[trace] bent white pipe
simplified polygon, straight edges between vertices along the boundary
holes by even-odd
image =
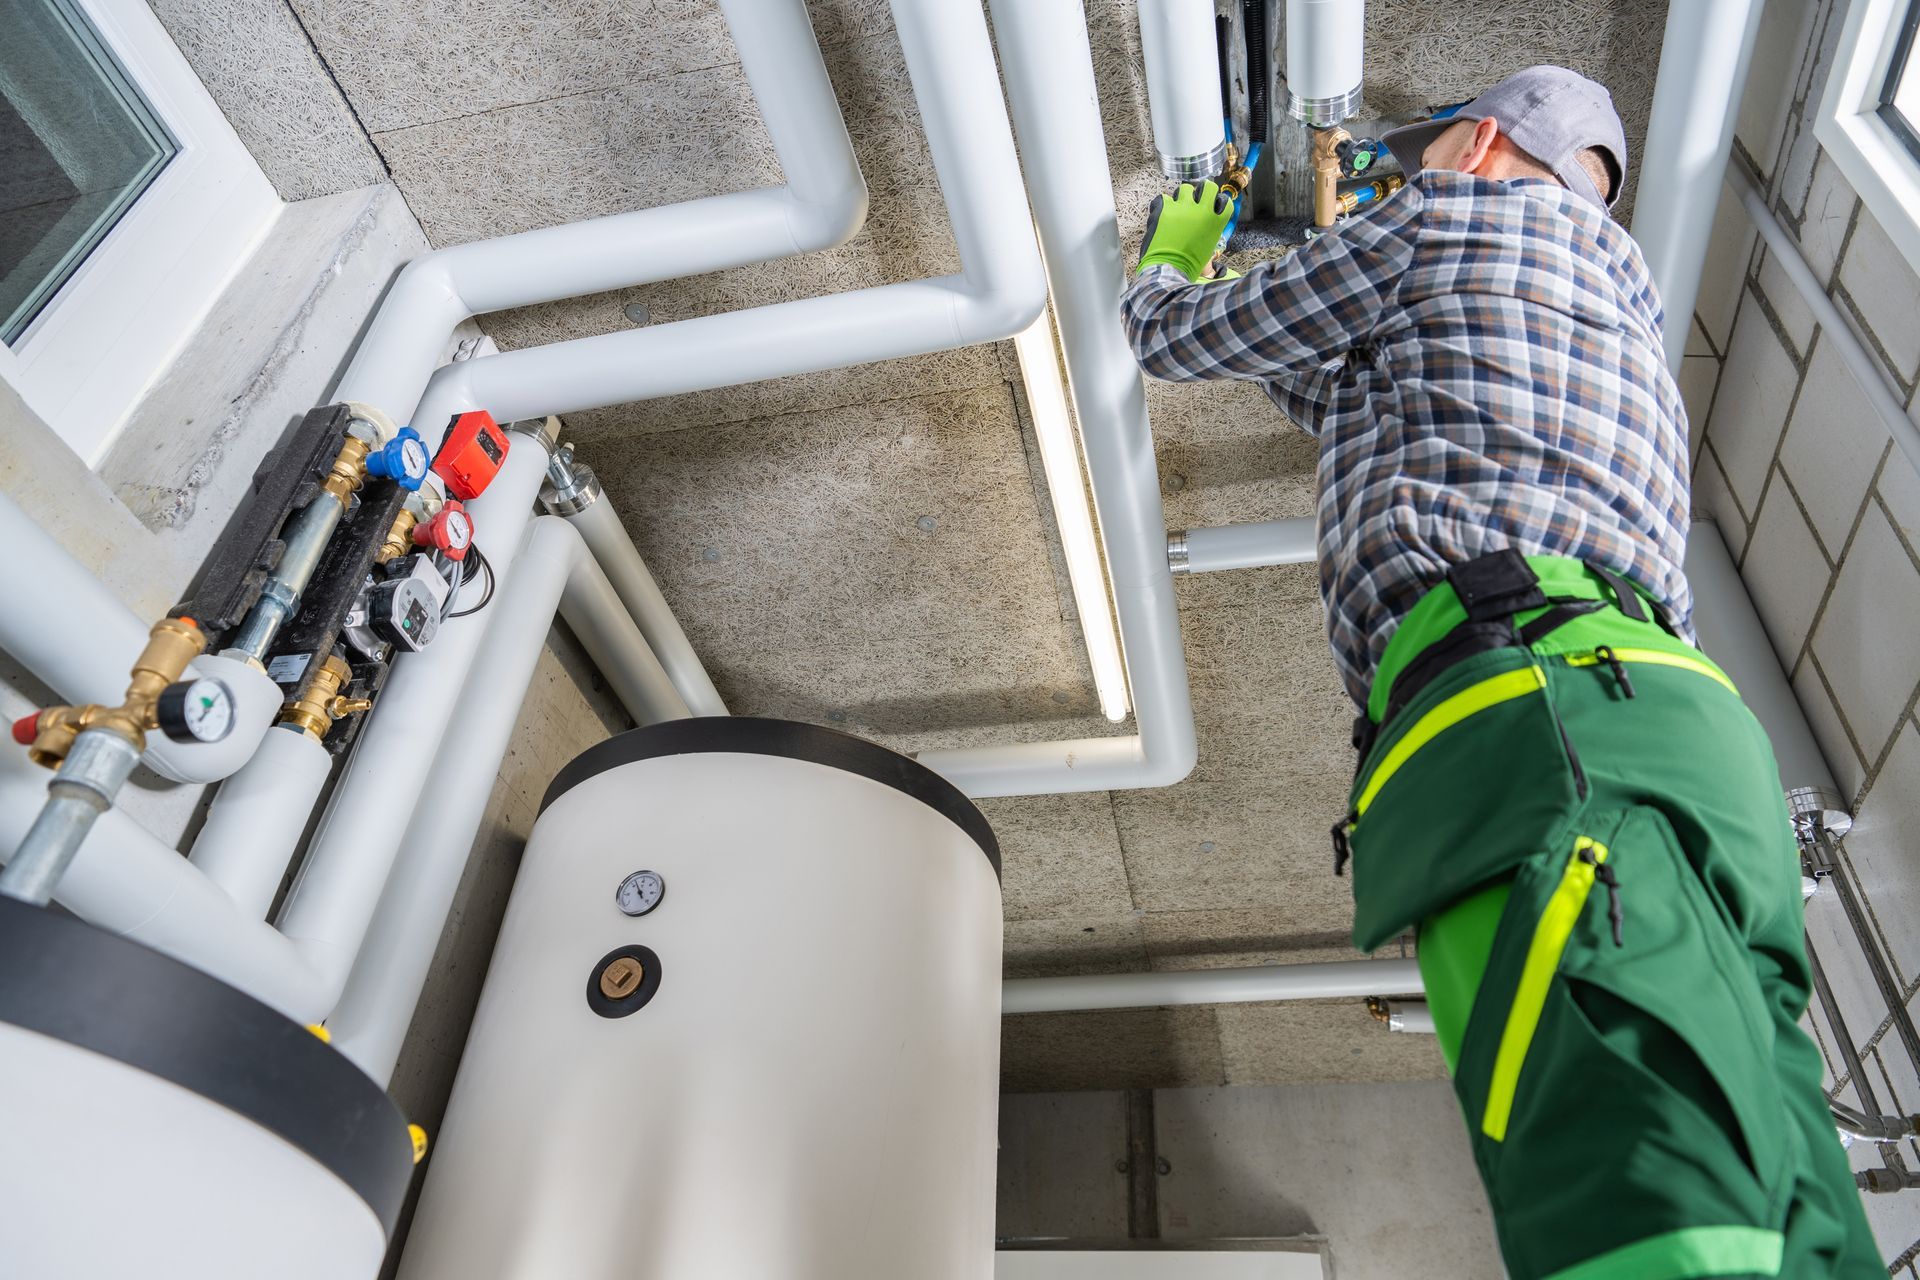
[[[1355,960],[1250,967],[1006,980],[1003,984],[1003,1014],[1014,1014],[1185,1005],[1361,997],[1370,995],[1423,993],[1424,985],[1415,960]]]
[[[485,408],[501,421],[564,413],[937,351],[1007,338],[1031,324],[1045,302],[1045,284],[1021,188],[1021,179],[983,15],[976,5],[945,0],[892,0],[895,24],[962,263],[960,274],[777,304],[494,355],[446,366],[435,373],[415,415],[419,422],[439,423],[471,408]]]
[[[138,618],[117,596],[4,493],[0,494],[0,598],[32,604],[0,615],[0,647],[67,703],[118,706],[124,701],[132,667],[148,641],[151,621]],[[259,669],[215,655],[202,655],[189,666],[193,675],[219,678],[236,696],[236,723],[226,738],[216,743],[176,743],[157,733],[149,734],[142,762],[173,781],[203,783],[228,777],[251,757],[283,701],[279,687]]]
[[[486,637],[486,664],[471,673],[404,840],[404,855],[394,866],[338,1007],[328,1019],[331,1042],[383,1086],[390,1078],[441,938],[439,923],[447,919],[524,699],[503,692],[528,688],[557,610],[589,650],[639,725],[688,716],[688,711],[574,527],[553,516],[534,521],[508,581],[489,611],[499,611]]]
[[[1663,344],[1670,368],[1678,371],[1695,311],[1705,259],[1765,0],[1689,0],[1669,5],[1632,226],[1664,310]]]
[[[331,1003],[320,976],[268,922],[246,911],[182,857],[119,809],[109,809],[96,821],[54,893],[56,901],[89,923],[159,950],[255,997],[298,1022],[318,1021]],[[46,774],[17,750],[0,751],[0,862],[12,857],[44,798]]]
[[[562,517],[575,529],[645,639],[648,648],[684,699],[688,711],[694,716],[720,716],[730,714],[706,669],[610,502],[600,497],[579,511]]]
[[[993,12],[1007,90],[1030,180],[1029,187],[1109,569],[1138,728],[1138,735],[924,752],[918,758],[974,797],[1169,786],[1191,772],[1198,751],[1165,539],[1165,522],[1141,375],[1121,327],[1119,299],[1124,276],[1105,148],[1085,143],[1103,136],[1084,14],[1077,0],[994,0]]]
[[[373,717],[361,733],[280,913],[279,926],[323,979],[322,1016],[337,1000],[374,913],[429,773],[494,611],[491,605],[480,613],[447,621],[427,650],[396,658]],[[515,434],[502,470],[473,508],[476,536],[498,576],[509,577],[549,456],[534,437]]]
[[[742,64],[787,181],[780,187],[720,195],[456,246],[416,258],[399,276],[343,377],[335,398],[370,403],[402,423],[414,422],[432,444],[447,422],[415,411],[453,327],[477,314],[710,272],[832,247],[855,235],[865,219],[867,194],[803,0],[720,0]]]
[[[221,785],[199,834],[195,838],[190,856],[192,865],[223,889],[248,918],[264,920],[294,855],[307,818],[322,793],[332,769],[333,757],[322,744],[297,729],[277,728],[266,734],[252,760]]]

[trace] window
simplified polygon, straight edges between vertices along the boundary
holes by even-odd
[[[136,406],[270,227],[281,203],[143,0],[0,0],[0,293],[0,377],[90,465],[99,461]]]
[[[1815,127],[1817,140],[1909,261],[1920,268],[1920,47],[1920,0],[1845,0],[1845,21]]]

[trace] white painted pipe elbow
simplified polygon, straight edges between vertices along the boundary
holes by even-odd
[[[233,728],[226,737],[216,742],[177,743],[156,732],[149,732],[143,762],[158,774],[175,782],[199,784],[220,781],[238,772],[255,754],[264,736],[272,727],[285,698],[280,687],[260,669],[243,661],[218,655],[202,655],[189,666],[191,676],[219,679],[233,695],[236,714]]]

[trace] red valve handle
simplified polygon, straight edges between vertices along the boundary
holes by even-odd
[[[37,729],[38,711],[20,718],[12,723],[11,730],[13,740],[19,745],[31,746],[38,736]]]
[[[415,545],[432,547],[456,562],[464,559],[472,544],[473,528],[471,517],[460,501],[450,498],[428,522],[416,526],[412,535]]]

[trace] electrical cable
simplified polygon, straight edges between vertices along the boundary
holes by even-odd
[[[485,587],[482,597],[478,603],[469,608],[448,614],[447,620],[468,616],[485,608],[493,597],[496,585],[496,576],[489,562],[476,544],[469,547],[468,558],[478,560],[480,569],[485,576]],[[460,586],[464,587],[468,579],[464,566]],[[457,595],[457,590],[449,596]]]

